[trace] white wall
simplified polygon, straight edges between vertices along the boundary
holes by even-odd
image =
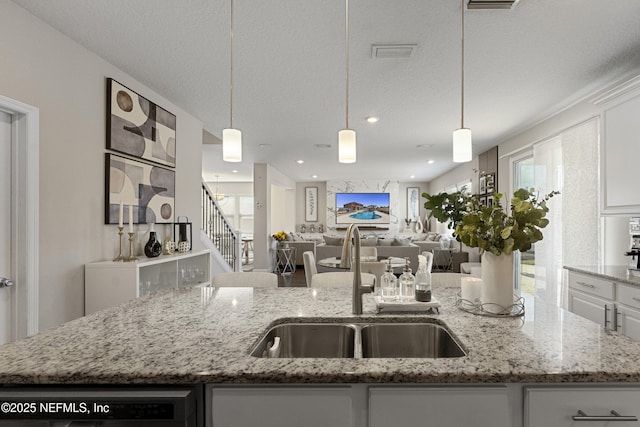
[[[316,231],[321,224],[325,231],[327,226],[326,219],[327,200],[326,191],[326,182],[321,181],[319,182],[297,182],[296,187],[296,206],[295,210],[296,218],[296,231],[300,231],[301,224],[306,224],[307,228],[309,232],[309,226],[313,224]],[[317,203],[318,221],[316,222],[307,222],[305,219],[306,215],[305,208],[305,187],[318,187],[318,198]]]
[[[202,124],[196,119],[126,74],[42,22],[10,1],[2,1],[0,7],[0,94],[40,108],[40,301],[39,326],[41,330],[84,315],[84,263],[114,258],[117,253],[117,231],[115,226],[104,225],[106,101],[106,77],[112,77],[175,114],[177,121],[176,215],[187,215],[198,226],[200,211],[200,170],[190,165],[201,163]],[[141,225],[137,229],[137,248],[147,240],[147,226]],[[171,231],[171,226],[156,226],[161,238]],[[195,250],[201,243],[196,238]]]

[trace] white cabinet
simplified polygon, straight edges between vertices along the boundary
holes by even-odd
[[[210,389],[210,395],[207,399],[212,403],[207,415],[209,421],[207,425],[218,427],[297,427],[301,426],[310,427],[353,427],[351,386],[342,386],[258,387],[239,387],[214,387]]]
[[[640,120],[640,77],[636,77],[628,82],[615,88],[595,101],[602,111],[601,140],[601,168],[602,214],[632,214],[640,211],[640,193],[636,189],[634,180],[630,178],[637,167],[636,160],[640,155],[640,135],[636,130],[637,124]]]
[[[638,287],[621,284],[617,285],[617,304],[616,308],[617,316],[617,330],[627,336],[635,340],[640,341],[640,288]]]
[[[210,285],[210,250],[205,250],[196,252],[168,255],[131,262],[123,262],[103,261],[85,265],[85,314],[90,314],[95,312],[162,289]]]
[[[615,329],[615,324],[614,314],[615,306],[615,291],[616,283],[591,276],[570,271],[568,276],[569,278],[568,305],[569,311],[598,323],[606,329]]]
[[[525,387],[524,416],[524,427],[557,427],[582,425],[584,420],[589,427],[620,426],[638,426],[638,421],[625,421],[625,417],[640,417],[640,408],[638,404],[640,397],[640,388],[620,386],[616,387],[574,387],[550,386],[548,387]],[[610,421],[604,420],[598,421],[593,417],[608,417]]]
[[[369,387],[369,427],[386,427],[390,426],[399,427],[432,426],[463,427],[471,426],[478,427],[505,427],[513,425],[510,419],[509,394],[505,386],[479,387],[475,386],[450,386],[412,387]]]

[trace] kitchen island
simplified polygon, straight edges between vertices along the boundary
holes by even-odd
[[[364,315],[351,315],[351,289],[261,288],[206,288],[172,290],[142,298],[75,320],[26,339],[0,347],[0,379],[3,384],[124,385],[205,385],[206,425],[300,425],[310,426],[335,425],[355,426],[416,425],[428,404],[454,418],[439,418],[439,425],[511,426],[564,425],[558,422],[589,408],[608,414],[610,407],[628,413],[640,395],[640,344],[563,309],[547,306],[532,297],[526,297],[525,316],[514,318],[478,317],[455,307],[457,289],[434,288],[434,295],[442,304],[439,314],[377,314],[372,295],[364,295]],[[248,353],[270,326],[285,322],[374,322],[383,319],[390,322],[430,321],[445,324],[466,352],[466,356],[440,359],[384,358],[297,358],[257,358]],[[299,418],[286,418],[292,413],[309,418],[302,425]]]
[[[494,318],[477,316],[455,308],[456,290],[448,288],[435,289],[434,294],[442,304],[439,314],[427,315],[403,314],[376,314],[373,296],[364,294],[364,315],[351,315],[351,289],[279,288],[275,289],[245,288],[175,289],[152,297],[146,297],[66,323],[29,338],[0,347],[0,382],[13,384],[66,383],[80,384],[225,383],[442,383],[567,382],[640,382],[640,344],[616,333],[605,331],[596,324],[557,307],[549,307],[529,296],[525,316],[518,318]],[[301,319],[309,320],[363,321],[384,318],[401,321],[429,318],[445,323],[467,353],[466,357],[446,359],[266,359],[249,356],[249,350],[273,323],[297,321]]]

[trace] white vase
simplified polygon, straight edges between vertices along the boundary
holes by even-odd
[[[514,302],[514,273],[513,254],[508,255],[502,254],[497,256],[489,252],[484,252],[482,256],[482,264],[481,277],[482,281],[481,292],[481,301],[484,310],[493,313],[500,313],[509,308]]]

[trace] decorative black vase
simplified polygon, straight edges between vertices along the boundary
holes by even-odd
[[[150,231],[150,235],[149,239],[144,248],[144,252],[146,256],[150,258],[157,257],[161,254],[162,250],[162,246],[158,239],[155,231]]]

